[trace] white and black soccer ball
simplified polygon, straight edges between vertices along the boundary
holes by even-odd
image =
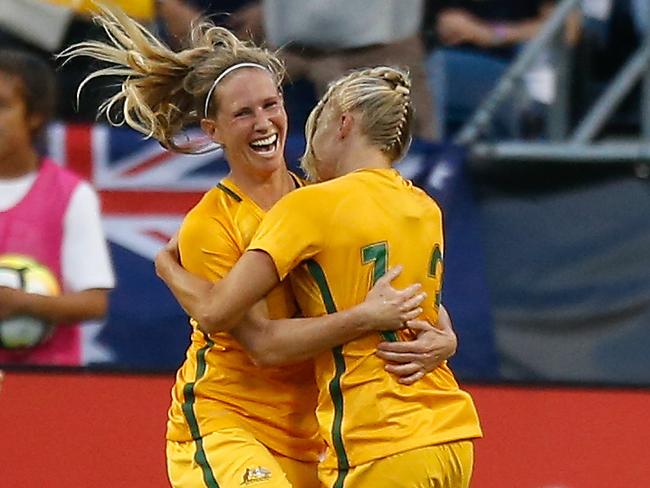
[[[14,254],[0,255],[0,286],[4,286],[23,290],[27,292],[51,296],[60,295],[60,287],[54,274],[46,267],[35,260],[26,256]],[[28,316],[16,316],[0,321],[0,348],[7,349],[21,349],[33,347],[46,341],[52,334],[55,327],[39,319]]]

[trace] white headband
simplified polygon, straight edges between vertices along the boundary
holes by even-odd
[[[233,71],[242,68],[250,67],[263,69],[269,71],[268,68],[260,64],[249,62],[245,62],[243,63],[239,63],[231,66],[222,72],[215,80],[211,86],[208,92],[205,100],[204,109],[204,117],[207,118],[208,116],[208,110],[210,105],[211,97],[219,82],[226,76]]]

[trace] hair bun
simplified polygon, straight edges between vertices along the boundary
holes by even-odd
[[[397,68],[387,66],[383,66],[376,69],[381,77],[383,79],[390,84],[392,89],[394,89],[397,93],[408,96],[410,93],[410,83],[407,72],[404,72]]]
[[[395,91],[398,93],[405,95],[409,95],[410,93],[410,89],[407,87],[403,85],[399,85],[395,86]]]

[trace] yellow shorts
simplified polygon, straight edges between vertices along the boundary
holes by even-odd
[[[227,428],[207,435],[197,441],[180,442],[168,441],[166,449],[168,475],[172,488],[245,488],[249,486],[256,488],[319,488],[316,463],[303,462],[280,455],[271,451],[254,438],[252,434],[242,428]]]
[[[467,440],[416,449],[397,454],[375,461],[350,468],[346,473],[341,473],[336,469],[321,468],[319,475],[325,487],[330,488],[366,488],[370,487],[393,488],[469,488],[473,465],[473,445],[472,441]]]

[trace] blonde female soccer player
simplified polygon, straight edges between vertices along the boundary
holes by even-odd
[[[409,76],[396,69],[381,67],[351,73],[333,84],[311,114],[307,124],[308,143],[303,162],[307,172],[322,183],[304,187],[283,197],[266,215],[246,251],[226,277],[206,290],[169,259],[161,273],[178,288],[177,295],[205,331],[229,330],[249,307],[289,275],[302,312],[311,317],[333,314],[361,303],[369,287],[392,265],[404,264],[404,270],[395,283],[421,282],[428,296],[423,305],[425,319],[436,323],[442,287],[443,253],[442,215],[437,203],[402,177],[392,166],[405,152],[411,139],[411,108]],[[444,364],[411,386],[403,386],[387,373],[374,353],[382,335],[372,332],[316,357],[316,377],[319,393],[317,413],[320,431],[328,447],[319,475],[326,487],[468,487],[473,465],[472,439],[482,435],[471,396],[459,388],[450,369]]]
[[[175,54],[149,32],[121,13],[106,10],[97,18],[111,37],[109,43],[89,41],[73,47],[62,56],[88,56],[106,61],[113,65],[89,77],[115,74],[126,77],[120,92],[104,104],[108,112],[121,107],[127,125],[154,137],[171,150],[189,152],[198,148],[180,145],[175,138],[191,123],[199,123],[212,140],[223,146],[231,171],[229,176],[211,189],[185,218],[179,236],[180,258],[185,269],[214,283],[224,277],[245,250],[267,210],[283,195],[303,184],[286,167],[283,154],[287,124],[281,93],[282,65],[272,53],[242,42],[226,30],[204,23],[194,29],[190,48]],[[280,361],[268,358],[267,349],[283,361],[297,362],[321,350],[333,347],[371,329],[400,327],[401,322],[417,315],[417,305],[423,299],[416,286],[397,293],[388,284],[394,273],[376,287],[365,304],[335,316],[312,320],[279,320],[295,315],[294,300],[287,282],[274,287],[263,302],[253,306],[246,318],[227,333],[204,333],[193,319],[191,341],[185,361],[177,373],[167,427],[167,455],[169,479],[174,487],[233,487],[249,486],[308,488],[318,486],[315,467],[322,448],[315,417],[316,393],[311,362],[285,367],[257,367],[239,342],[251,345],[244,336],[263,327],[265,336],[251,354],[268,362]],[[440,349],[443,357],[453,352]]]

